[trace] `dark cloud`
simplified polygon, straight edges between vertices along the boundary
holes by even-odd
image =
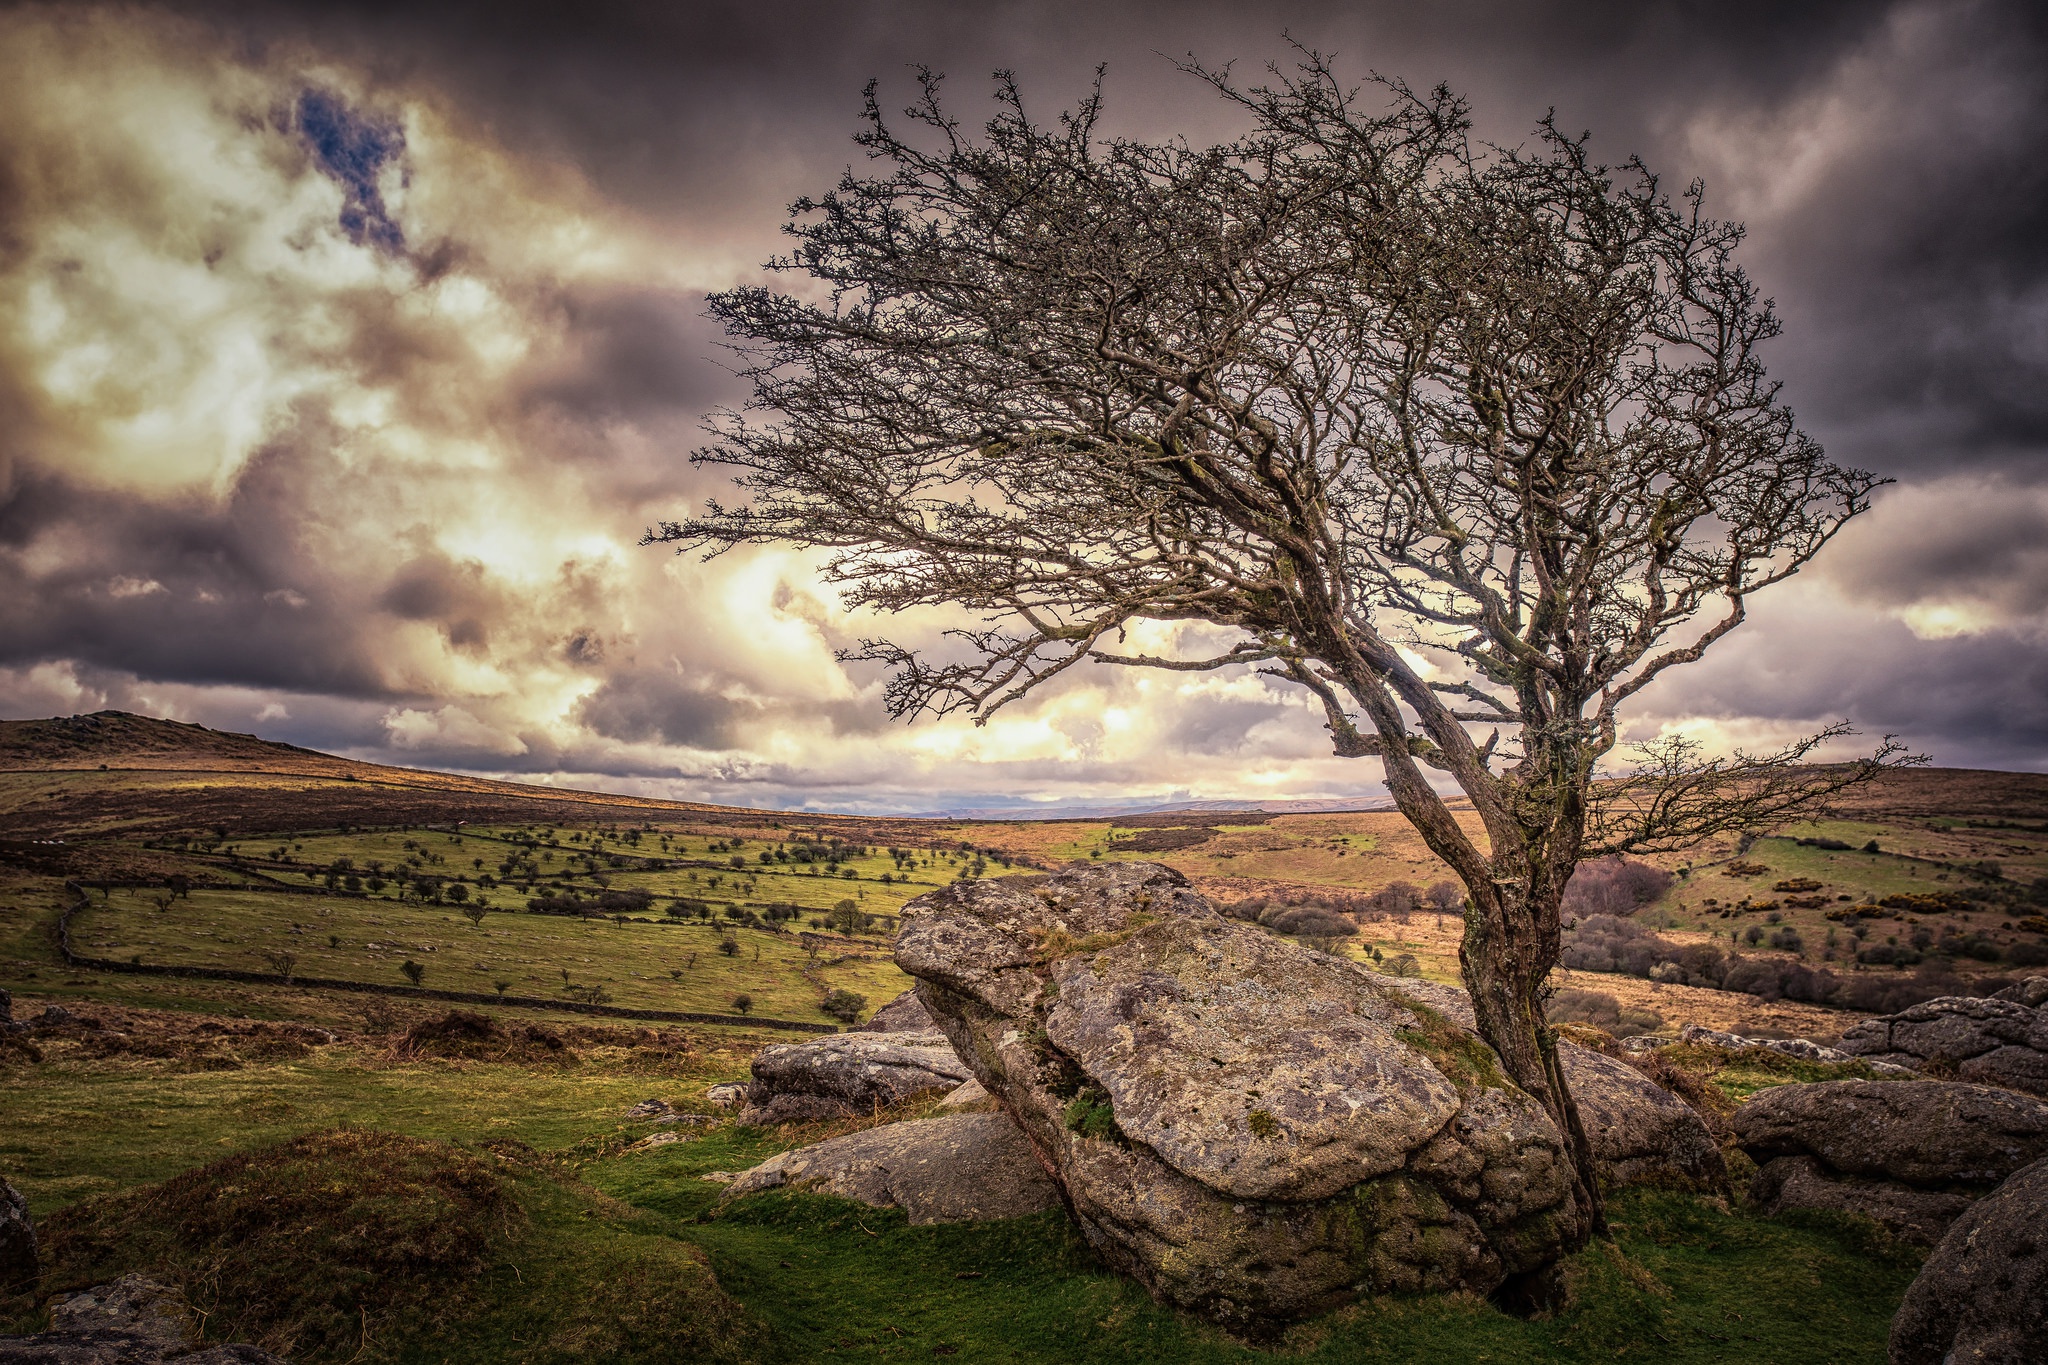
[[[193,0],[118,13],[177,25],[165,51],[283,74],[251,161],[285,159],[342,206],[323,223],[401,276],[338,282],[250,328],[285,370],[312,355],[337,378],[272,419],[256,456],[210,480],[95,479],[65,467],[61,426],[22,367],[0,368],[0,707],[174,706],[190,717],[354,752],[476,770],[598,776],[716,799],[722,783],[800,804],[807,784],[872,808],[947,804],[916,776],[864,675],[856,698],[817,668],[847,629],[800,584],[756,592],[760,622],[717,597],[736,580],[575,542],[621,543],[719,484],[683,464],[705,410],[746,396],[703,313],[702,289],[746,278],[774,250],[788,201],[826,188],[849,161],[864,82],[901,104],[919,62],[949,72],[948,97],[971,124],[984,108],[992,69],[1015,69],[1040,118],[1075,100],[1106,60],[1110,127],[1141,136],[1227,137],[1231,111],[1172,66],[1186,52],[1252,77],[1294,37],[1368,69],[1466,92],[1487,137],[1516,141],[1550,108],[1612,161],[1638,151],[1674,185],[1707,176],[1711,208],[1751,222],[1746,260],[1788,323],[1772,359],[1792,404],[1838,459],[1901,477],[1903,487],[1817,569],[1839,609],[1775,608],[1643,702],[1651,717],[1760,722],[1850,718],[1907,734],[1945,761],[2046,767],[2048,385],[2048,11],[2023,3],[1577,3],[941,3],[937,0],[690,5]],[[440,112],[439,137],[505,150],[568,203],[587,188],[591,220],[670,244],[677,270],[577,274],[577,233],[535,230],[536,258],[507,265],[460,218],[406,241],[408,171],[430,151],[391,112],[424,101]],[[1156,788],[1159,763],[1226,773],[1246,754],[1305,764],[1325,748],[1314,717],[1287,700],[1192,692],[1164,704],[1141,760],[1117,756],[1100,712],[1071,707],[1046,724],[1087,759],[1049,747],[954,781],[1016,794],[1071,782]],[[0,155],[0,266],[84,184],[47,152]],[[187,244],[124,168],[95,188],[158,246],[224,276],[219,254],[261,227],[214,209]],[[407,426],[435,440],[491,446],[489,458],[364,454],[365,432]],[[430,291],[449,282],[487,285],[503,313],[456,325]],[[509,554],[456,524],[499,503],[533,547]],[[776,740],[845,740],[830,772],[765,758]],[[75,262],[36,279],[80,311],[86,299]],[[803,643],[757,628],[771,613],[808,627]],[[343,417],[351,383],[387,406]]]

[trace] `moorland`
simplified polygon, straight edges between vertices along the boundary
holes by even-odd
[[[178,1279],[216,1340],[254,1340],[304,1360],[1250,1360],[1278,1351],[1312,1360],[1874,1360],[1920,1254],[1841,1214],[1756,1215],[1732,1197],[1637,1189],[1615,1200],[1613,1237],[1574,1258],[1570,1306],[1538,1320],[1463,1298],[1377,1300],[1310,1321],[1256,1347],[1161,1307],[1101,1265],[1059,1213],[986,1224],[910,1227],[901,1212],[776,1191],[721,1207],[722,1176],[829,1135],[931,1112],[929,1099],[855,1119],[752,1128],[706,1098],[764,1046],[857,1022],[908,987],[889,944],[904,903],[949,883],[1083,861],[1161,861],[1248,918],[1274,907],[1322,906],[1355,925],[1338,950],[1402,973],[1454,982],[1458,925],[1418,893],[1447,875],[1395,813],[1214,812],[1030,822],[858,818],[667,802],[384,767],[201,728],[108,713],[0,726],[0,974],[17,1018],[48,1021],[0,1042],[0,1173],[26,1194],[44,1230],[49,1271],[37,1292],[0,1303],[0,1332],[40,1327],[49,1295],[143,1267]],[[1628,926],[1584,939],[1558,984],[1591,1023],[1670,1032],[1682,1025],[1825,1040],[1897,1000],[1995,990],[2047,957],[2048,778],[1930,769],[1889,774],[1807,823],[1662,859],[1627,905],[1589,907],[1585,922]],[[1768,1086],[1861,1072],[1773,1053],[1694,1051],[1700,1103],[1725,1109]],[[448,1024],[455,1008],[489,1021],[481,1035]]]

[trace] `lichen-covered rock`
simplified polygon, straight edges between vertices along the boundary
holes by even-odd
[[[1933,1188],[1959,1184],[1989,1188],[2022,1167],[2048,1155],[2048,1103],[1992,1087],[1928,1080],[1886,1082],[1853,1080],[1779,1086],[1757,1093],[1731,1116],[1730,1125],[1742,1150],[1760,1162],[1780,1156],[1812,1155],[1840,1174]]]
[[[2048,1358],[2048,1160],[2020,1170],[1955,1221],[1909,1288],[1893,1323],[1890,1340],[1890,1365],[2037,1365]]]
[[[766,1047],[751,1061],[752,1080],[740,1122],[762,1125],[856,1116],[896,1105],[930,1090],[952,1090],[971,1077],[968,1069],[955,1054],[942,1033],[931,1031],[919,1033],[851,1033],[828,1036],[815,1041]]]
[[[1377,974],[1219,916],[1174,871],[1150,863],[1078,864],[1051,876],[961,883],[911,902],[895,953],[948,1039],[1030,1139],[1098,1253],[1171,1303],[1249,1329],[1326,1307],[1362,1292],[1496,1289],[1507,1278],[1543,1274],[1581,1234],[1562,1142],[1541,1106],[1501,1077],[1495,1057],[1471,1032],[1425,1002],[1393,994]]]
[[[2048,1006],[2048,976],[2032,976],[1994,993],[1993,999],[2011,1001],[2033,1008]]]
[[[850,1031],[883,1033],[900,1032],[904,1033],[927,1032],[936,1028],[935,1022],[918,997],[914,987],[901,993],[879,1008],[871,1018]]]
[[[1594,1154],[1604,1189],[1612,1190],[1644,1183],[1699,1190],[1721,1189],[1726,1184],[1726,1164],[1715,1138],[1699,1114],[1689,1105],[1628,1064],[1569,1041],[1559,1041],[1559,1055],[1563,1071]]]
[[[1852,1026],[1841,1039],[1842,1050],[1863,1059],[1895,1064],[2038,1095],[2048,1095],[2048,1006],[2048,978],[2035,977],[1990,997],[1942,997]]]
[[[1611,1190],[1647,1183],[1700,1190],[1720,1189],[1726,1182],[1726,1164],[1712,1132],[1696,1110],[1634,1068],[1569,1040],[1559,1040],[1559,1056],[1568,1086],[1577,1103],[1604,1189]],[[1468,1031],[1477,1029],[1467,993],[1459,987],[1411,978],[1378,978],[1385,989],[1436,1009]]]
[[[1915,1187],[1895,1182],[1847,1178],[1831,1171],[1812,1156],[1784,1156],[1768,1161],[1751,1180],[1747,1198],[1758,1211],[1772,1215],[1791,1209],[1826,1209],[1858,1214],[1878,1222],[1903,1242],[1931,1247],[1972,1203],[1970,1195]]]
[[[879,1207],[901,1207],[913,1225],[984,1221],[1018,1217],[1059,1207],[1058,1191],[1039,1164],[1035,1152],[1014,1122],[1002,1113],[976,1113],[884,1125],[777,1155],[734,1178],[723,1201],[770,1189],[789,1188],[836,1195]]]
[[[35,1281],[39,1270],[37,1238],[25,1198],[4,1179],[0,1179],[0,1296]]]

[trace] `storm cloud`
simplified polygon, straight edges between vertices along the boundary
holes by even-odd
[[[704,799],[878,810],[1189,791],[1203,798],[1371,794],[1376,767],[1332,758],[1315,712],[1265,677],[1076,674],[986,726],[887,720],[878,677],[835,656],[868,634],[937,640],[945,615],[877,621],[844,610],[803,555],[761,549],[704,563],[636,546],[642,528],[719,492],[721,477],[687,463],[709,409],[745,397],[703,313],[706,291],[758,279],[791,199],[824,189],[858,155],[850,140],[867,79],[900,104],[920,63],[947,72],[949,97],[973,119],[997,69],[1014,70],[1040,117],[1078,98],[1104,61],[1113,131],[1225,137],[1230,111],[1172,65],[1184,53],[1254,71],[1298,40],[1368,69],[1462,90],[1488,138],[1518,142],[1548,109],[1615,162],[1637,152],[1673,186],[1704,178],[1712,210],[1750,224],[1745,259],[1787,321],[1772,362],[1803,422],[1837,459],[1898,480],[1804,578],[1764,601],[1738,635],[1639,699],[1632,735],[1684,730],[1720,744],[1765,742],[1843,717],[1955,763],[2048,769],[2048,31],[2027,3],[1121,4],[256,4],[165,4],[0,8],[0,715],[24,716],[121,706],[383,759]]]

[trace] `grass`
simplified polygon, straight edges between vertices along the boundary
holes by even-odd
[[[49,1043],[46,1063],[12,1070],[0,1095],[0,1161],[43,1219],[91,1194],[102,1201],[58,1220],[99,1225],[105,1242],[89,1273],[165,1259],[162,1226],[130,1243],[106,1231],[124,1193],[215,1161],[348,1124],[461,1147],[473,1160],[486,1142],[528,1143],[551,1164],[505,1174],[523,1223],[480,1249],[463,1293],[373,1306],[367,1361],[655,1360],[854,1360],[1255,1362],[1275,1357],[1156,1305],[1131,1283],[1105,1271],[1062,1215],[988,1225],[911,1228],[900,1214],[817,1196],[770,1193],[718,1210],[722,1187],[699,1177],[743,1168],[818,1132],[758,1130],[728,1120],[677,1129],[687,1140],[650,1148],[633,1145],[661,1129],[622,1117],[629,1104],[655,1096],[704,1114],[703,1086],[742,1073],[755,1040],[699,1029],[685,1054],[586,1044],[574,1065],[391,1060],[391,1048],[369,1039],[224,1072],[181,1072],[168,1060],[92,1056],[81,1046]],[[1616,1201],[1617,1240],[1574,1261],[1575,1305],[1552,1321],[1525,1322],[1472,1299],[1376,1300],[1294,1327],[1276,1347],[1285,1358],[1317,1362],[1599,1360],[1881,1362],[1887,1320],[1913,1270],[1912,1260],[1854,1222],[1756,1219],[1689,1196],[1635,1192]],[[346,1350],[300,1349],[306,1361],[348,1360],[363,1344],[351,1338]]]
[[[793,934],[639,918],[628,922],[494,911],[474,926],[451,906],[373,898],[289,896],[273,892],[198,889],[159,911],[152,892],[115,890],[73,920],[74,947],[83,954],[110,959],[275,972],[269,953],[291,952],[297,975],[401,985],[400,965],[410,959],[426,964],[425,986],[489,993],[503,980],[514,995],[570,998],[570,988],[602,987],[608,1003],[654,1009],[724,1013],[738,994],[750,995],[755,1013],[771,1017],[832,1022],[818,1006],[831,989],[852,989],[877,1007],[911,984],[887,957],[884,944],[842,962],[822,954],[815,964]],[[728,957],[718,946],[729,935],[741,951]]]

